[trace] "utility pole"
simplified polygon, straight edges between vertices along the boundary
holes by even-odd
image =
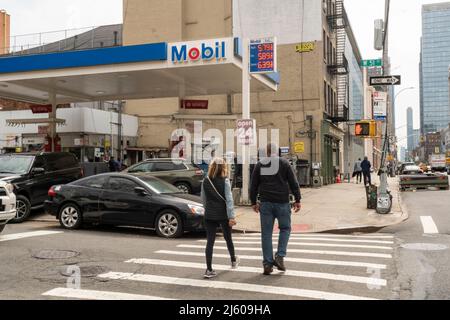
[[[376,209],[377,213],[382,214],[387,214],[391,211],[392,203],[391,196],[388,190],[388,183],[387,162],[386,162],[389,151],[389,135],[391,131],[390,128],[390,120],[393,124],[393,118],[394,116],[392,108],[392,101],[393,97],[391,97],[391,102],[388,106],[387,111],[386,120],[383,126],[384,132],[381,165],[379,174],[380,178],[380,186],[378,190],[377,208]],[[389,20],[390,4],[390,0],[385,0],[385,23],[383,39],[383,49],[384,71],[384,75],[389,75],[390,71],[390,65],[388,51],[389,53],[388,46]]]
[[[243,38],[242,68],[242,119],[250,119],[250,85],[249,62],[249,38]],[[250,149],[248,145],[242,143],[242,197],[241,201],[243,205],[249,204],[250,167]]]

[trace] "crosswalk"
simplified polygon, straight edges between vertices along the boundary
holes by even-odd
[[[236,251],[241,260],[240,266],[232,270],[225,242],[222,238],[217,238],[214,250],[213,266],[219,276],[211,281],[202,278],[205,267],[205,240],[182,240],[175,242],[168,242],[168,248],[160,248],[146,257],[131,257],[109,272],[98,275],[97,278],[108,283],[108,290],[97,287],[77,289],[55,288],[42,294],[45,296],[57,298],[98,300],[151,300],[166,299],[195,300],[224,298],[232,300],[287,299],[363,300],[384,299],[389,298],[389,277],[393,263],[393,257],[396,247],[396,238],[389,234],[353,235],[314,234],[293,235],[289,241],[288,255],[285,260],[288,270],[284,272],[275,271],[271,276],[262,276],[260,234],[235,235],[234,242]],[[274,249],[278,240],[274,235]]]
[[[34,231],[18,233],[10,234],[0,235],[0,242],[5,242],[9,241],[18,240],[29,238],[39,237],[52,235],[61,234],[64,232],[60,231],[48,231],[43,230],[39,231]]]

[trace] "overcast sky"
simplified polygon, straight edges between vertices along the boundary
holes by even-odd
[[[121,23],[122,19],[122,0],[0,0],[0,9],[5,9],[12,15],[12,35],[19,35],[40,32]],[[406,145],[406,107],[412,107],[415,112],[415,128],[419,128],[419,78],[418,71],[421,29],[421,5],[429,3],[446,2],[446,0],[392,0],[390,27],[390,53],[392,61],[392,73],[402,75],[402,86],[397,87],[397,92],[403,88],[412,87],[417,89],[406,91],[398,96],[396,118],[399,129],[397,133],[400,140],[400,145]],[[356,35],[363,58],[368,59],[381,57],[381,52],[374,50],[373,45],[373,37],[374,19],[384,18],[384,0],[345,0],[346,6],[351,24]],[[27,42],[34,42],[39,40],[31,37]]]

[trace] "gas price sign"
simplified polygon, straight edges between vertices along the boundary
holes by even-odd
[[[267,73],[276,72],[276,43],[275,38],[266,38],[262,39],[250,40],[250,73]]]

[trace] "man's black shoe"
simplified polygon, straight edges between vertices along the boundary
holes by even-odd
[[[273,271],[273,267],[268,265],[264,265],[264,270],[263,274],[266,275],[270,275]]]
[[[274,265],[276,266],[279,271],[281,271],[285,272],[286,270],[286,268],[284,264],[284,258],[279,256],[276,256],[274,260]]]

